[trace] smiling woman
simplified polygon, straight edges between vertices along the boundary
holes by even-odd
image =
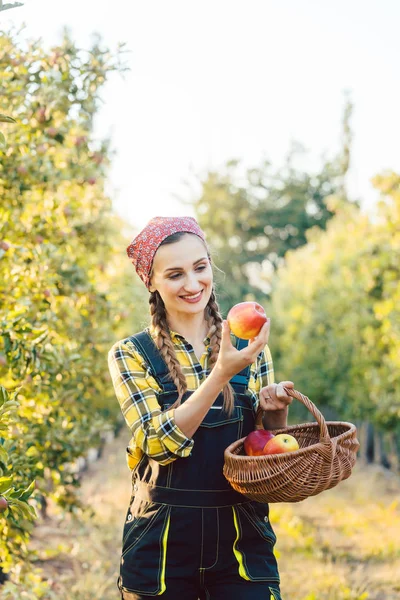
[[[162,298],[170,327],[175,331],[179,331],[194,348],[198,357],[202,355],[205,350],[204,339],[208,332],[210,325],[204,321],[204,311],[210,299],[212,291],[213,277],[210,260],[202,240],[196,235],[183,232],[176,232],[161,243],[154,259],[151,275],[151,284],[149,288],[151,294],[150,303],[156,303],[156,292]],[[192,256],[198,257],[192,262]],[[181,266],[168,267],[172,264]]]
[[[118,586],[123,600],[144,600],[159,595],[168,600],[180,597],[190,600],[257,600],[262,597],[280,600],[278,568],[274,552],[276,537],[269,520],[269,504],[255,503],[234,490],[223,476],[224,450],[229,444],[253,431],[262,388],[273,384],[273,367],[268,345],[270,321],[266,322],[257,337],[246,341],[232,337],[227,322],[222,319],[215,294],[211,256],[204,234],[192,217],[169,218],[157,217],[148,224],[126,249],[137,272],[149,291],[151,323],[145,330],[115,343],[109,352],[109,367],[118,401],[133,436],[127,449],[132,478],[132,494],[124,525]]]

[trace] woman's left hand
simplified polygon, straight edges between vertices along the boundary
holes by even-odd
[[[262,388],[259,393],[260,405],[264,411],[284,410],[292,401],[294,397],[287,395],[283,387],[294,389],[294,383],[291,381],[282,381],[282,382],[268,385]]]

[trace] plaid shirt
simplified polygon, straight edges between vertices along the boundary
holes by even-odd
[[[124,418],[133,435],[127,448],[127,466],[132,470],[136,467],[144,453],[164,466],[180,457],[186,457],[190,455],[195,440],[186,436],[175,423],[174,408],[162,412],[156,395],[161,389],[149,371],[142,356],[129,339],[126,338],[115,343],[108,352],[108,364],[115,392]],[[200,358],[200,367],[193,348],[182,335],[170,330],[177,357],[187,381],[188,390],[193,391],[198,388],[210,372],[208,365],[209,353],[211,349],[209,336],[203,340],[206,350]],[[251,366],[248,390],[252,397],[255,412],[259,404],[259,392],[261,388],[274,382],[273,364],[269,348],[267,345]],[[154,339],[154,330],[150,326],[150,333]],[[232,342],[235,343],[235,336],[231,334]]]

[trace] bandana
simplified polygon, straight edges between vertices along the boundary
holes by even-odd
[[[149,285],[149,277],[155,253],[164,239],[176,232],[187,232],[196,234],[205,242],[205,235],[194,218],[190,217],[153,217],[145,227],[133,240],[126,250],[127,254],[135,268],[137,273],[148,289]]]

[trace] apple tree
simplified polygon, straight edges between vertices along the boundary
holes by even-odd
[[[0,37],[0,82],[4,113],[17,121],[17,125],[4,123],[8,143],[0,148],[0,379],[3,410],[13,409],[12,418],[1,422],[0,455],[1,476],[0,492],[7,501],[7,510],[0,514],[0,529],[5,533],[0,539],[0,567],[16,584],[30,586],[31,568],[28,541],[35,513],[44,512],[47,500],[51,500],[59,511],[67,511],[78,517],[85,510],[74,492],[79,485],[79,476],[73,468],[77,458],[84,455],[90,447],[99,445],[107,431],[120,427],[123,419],[115,399],[107,368],[107,351],[116,339],[137,330],[142,296],[128,277],[130,263],[123,254],[130,240],[121,218],[114,213],[111,200],[103,189],[112,155],[110,140],[96,138],[92,123],[99,109],[103,85],[124,69],[122,47],[112,54],[97,38],[90,49],[83,51],[65,34],[60,44],[48,50],[43,48],[40,40],[21,41],[14,30]],[[127,266],[120,269],[122,255]]]

